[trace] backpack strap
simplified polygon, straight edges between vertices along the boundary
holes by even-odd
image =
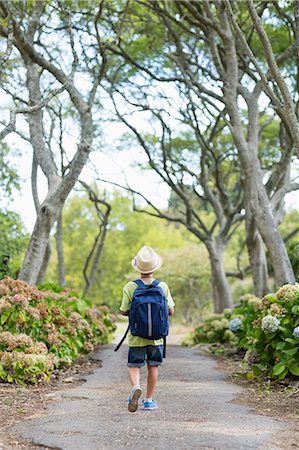
[[[119,343],[114,350],[116,352],[117,352],[125,340],[128,334],[130,327],[129,323],[127,327],[127,328],[122,338]],[[145,288],[145,284],[139,279],[133,281],[137,284],[139,288]]]
[[[114,350],[116,352],[117,352],[123,343],[126,338],[129,331],[129,324],[126,330],[124,335],[121,340],[117,346]]]
[[[166,356],[166,337],[163,337],[163,357],[165,360]]]

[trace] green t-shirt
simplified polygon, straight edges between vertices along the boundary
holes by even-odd
[[[121,311],[125,312],[129,311],[134,292],[138,285],[132,281],[130,281],[124,286],[123,291],[123,295],[121,304],[120,309]],[[137,336],[132,336],[129,330],[128,337],[128,343],[130,347],[143,347],[149,345],[153,345],[155,346],[163,344],[163,339],[155,340],[150,340],[142,338]],[[173,308],[175,304],[173,300],[168,286],[165,282],[161,282],[159,285],[164,291],[168,306],[168,308]],[[143,282],[146,284],[150,284],[155,280],[151,280],[149,283]]]

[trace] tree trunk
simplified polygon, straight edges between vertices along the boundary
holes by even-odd
[[[47,269],[49,264],[52,251],[50,240],[49,240],[47,245],[41,267],[37,278],[37,282],[38,284],[42,283],[45,277]]]
[[[250,209],[254,216],[254,220],[263,240],[267,247],[271,260],[274,272],[274,277],[277,287],[287,283],[293,284],[295,281],[295,276],[282,238],[278,230],[272,211],[271,205],[264,186],[262,182],[262,176],[259,161],[253,157],[251,160],[251,170],[249,171],[245,169],[246,176],[245,189],[248,189],[250,196]]]
[[[213,293],[214,311],[216,313],[221,313],[226,308],[231,308],[233,303],[230,289],[225,272],[223,265],[223,260],[224,244],[220,242],[211,241],[206,244],[210,256],[211,272],[211,277]]]
[[[253,218],[251,214],[249,209],[247,209],[246,216],[246,239],[247,247],[252,274],[253,281],[254,287],[254,292],[257,297],[261,298],[269,292],[268,283],[268,273],[267,262],[265,252],[265,246],[260,234],[257,229]]]
[[[56,231],[55,235],[56,245],[58,264],[57,263],[58,271],[58,282],[60,287],[64,287],[66,286],[65,273],[64,256],[63,243],[62,220],[62,213],[61,211],[57,220]]]
[[[36,282],[45,254],[46,248],[49,240],[50,232],[56,219],[60,209],[57,204],[58,203],[52,204],[48,201],[46,199],[38,211],[37,218],[33,232],[26,253],[22,268],[21,269],[18,278],[27,282],[33,286]]]
[[[274,272],[275,283],[279,286],[286,283],[295,283],[294,273],[281,236],[278,230],[273,216],[270,202],[263,181],[263,174],[260,161],[258,157],[259,131],[259,108],[258,101],[261,91],[261,87],[257,84],[254,90],[250,93],[248,89],[243,87],[243,95],[248,107],[248,133],[246,138],[244,132],[244,125],[238,104],[239,70],[236,42],[231,29],[226,13],[222,9],[221,21],[221,25],[225,33],[225,46],[226,68],[225,77],[223,80],[223,88],[224,98],[228,114],[230,118],[230,128],[240,159],[243,178],[243,184],[247,201],[251,214],[253,214],[256,225],[269,252]]]

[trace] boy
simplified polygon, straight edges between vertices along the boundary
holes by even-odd
[[[138,336],[133,336],[129,331],[128,340],[129,347],[128,360],[128,371],[129,377],[132,387],[129,398],[128,409],[131,412],[135,412],[138,407],[138,401],[141,394],[140,381],[140,368],[147,364],[147,386],[146,397],[143,401],[143,406],[145,410],[154,410],[158,408],[157,403],[153,400],[153,396],[158,380],[158,367],[162,364],[163,350],[163,339],[153,340],[145,339]],[[160,268],[162,264],[162,259],[150,246],[144,246],[139,251],[131,263],[133,268],[140,273],[140,279],[145,284],[152,284],[154,280],[154,272]],[[123,315],[128,316],[130,307],[134,292],[138,285],[132,281],[123,286],[123,296],[119,312]],[[164,292],[167,302],[169,315],[174,314],[174,303],[168,287],[166,283],[162,282],[159,285]]]

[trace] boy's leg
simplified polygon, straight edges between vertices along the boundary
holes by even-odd
[[[138,367],[130,367],[128,370],[129,377],[132,387],[137,386],[135,385],[140,385],[140,368]]]
[[[144,366],[145,365],[146,349],[143,347],[129,347],[128,358],[128,373],[130,382],[133,387],[140,384],[140,368]]]
[[[158,378],[158,366],[147,365],[148,372],[147,379],[147,386],[146,399],[152,399],[157,384]]]
[[[163,356],[163,346],[147,346],[147,368],[148,372],[147,377],[147,388],[146,397],[143,402],[144,406],[144,409],[151,410],[157,409],[158,407],[157,403],[153,399],[154,392],[157,385],[159,365],[161,365]]]
[[[137,411],[139,398],[141,394],[140,381],[140,369],[145,363],[145,349],[143,348],[129,347],[128,362],[128,373],[129,377],[132,387],[131,392],[129,398],[128,409],[131,413]]]

